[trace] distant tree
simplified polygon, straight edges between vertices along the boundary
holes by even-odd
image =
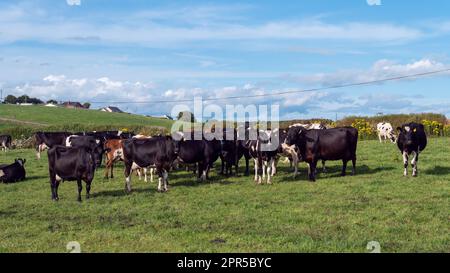
[[[50,104],[55,104],[55,105],[59,103],[55,100],[51,99],[52,100],[49,100],[45,103]]]
[[[12,95],[8,95],[4,100],[4,103],[9,104],[15,104],[17,103],[17,99],[16,97]]]
[[[192,113],[188,111],[183,111],[185,112],[181,112],[177,115],[177,119],[180,120],[187,122],[195,123],[194,122],[196,121],[193,113]]]
[[[17,99],[17,103],[28,103],[30,99],[31,98],[27,95],[21,95],[23,96],[19,96]]]
[[[92,105],[88,102],[86,102],[82,105],[87,109],[89,109],[91,106]]]

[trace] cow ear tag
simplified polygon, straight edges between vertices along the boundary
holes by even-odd
[[[413,132],[416,133],[417,129],[414,129]]]

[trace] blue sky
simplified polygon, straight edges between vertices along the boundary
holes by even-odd
[[[381,0],[381,5],[369,5],[366,0],[268,1],[198,1],[37,0],[33,1],[0,1],[0,87],[8,94],[20,95],[24,93],[46,99],[89,101],[93,102],[169,100],[191,98],[195,95],[206,97],[218,97],[279,92],[372,80],[450,68],[450,14],[450,2],[443,0],[425,1]],[[351,115],[373,115],[379,112],[390,113],[437,112],[450,116],[450,73],[420,79],[399,81],[373,86],[356,87],[265,98],[220,102],[234,104],[280,104],[281,118],[340,117]],[[170,113],[172,104],[122,104],[118,107],[131,112],[156,115]],[[106,106],[94,103],[93,107]]]

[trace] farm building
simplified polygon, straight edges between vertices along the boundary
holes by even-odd
[[[108,106],[108,107],[101,108],[100,110],[105,112],[116,113],[125,113],[122,110],[117,107],[112,106]]]

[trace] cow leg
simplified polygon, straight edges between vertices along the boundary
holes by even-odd
[[[163,190],[163,185],[162,187],[163,179],[163,175],[162,170],[160,166],[158,166],[157,169],[157,173],[159,177],[158,180],[158,187],[157,191],[160,192],[164,191]]]
[[[356,157],[353,157],[352,160],[352,175],[355,175],[356,173]]]
[[[77,180],[78,192],[78,202],[81,202],[82,201],[81,197],[82,187],[82,183],[81,179],[79,179]]]
[[[413,156],[414,155],[412,160],[411,163],[413,169],[413,173],[412,175],[413,177],[417,177],[417,165],[419,154],[418,152],[413,152]]]
[[[272,159],[269,161],[271,170],[270,169],[271,173],[270,171],[271,176],[275,176],[277,172],[277,166],[280,158],[277,156],[276,158]]]
[[[38,145],[36,150],[38,151],[36,153],[37,159],[41,159],[41,145]]]
[[[113,170],[114,164],[115,163],[113,159],[111,162],[110,169],[110,178],[114,178],[114,174]]]
[[[212,164],[205,164],[204,169],[202,175],[202,181],[207,181],[209,178],[209,171],[211,168]]]
[[[292,161],[290,161],[291,163],[291,169],[293,164],[294,170],[294,177],[295,179],[298,174],[298,157],[295,155],[292,156]]]
[[[126,178],[125,183],[125,189],[127,192],[131,192],[131,172],[132,164],[130,163],[125,162],[125,168],[124,173]]]
[[[310,164],[309,162],[309,179],[311,182],[315,182],[316,181],[315,174],[316,176],[316,172],[317,160],[313,160]]]
[[[261,165],[262,169],[262,178],[264,181],[266,177],[267,162],[267,161],[262,161],[262,167]],[[271,175],[269,174],[267,174],[267,175]]]
[[[86,199],[90,199],[90,195],[91,185],[92,181],[88,181],[87,183],[86,181]]]
[[[221,158],[221,168],[220,175],[224,175],[225,163],[225,162],[224,158]]]
[[[267,173],[268,175],[267,180],[267,184],[272,184],[271,179],[272,176],[274,176],[274,174],[276,171],[274,171],[275,165],[275,161],[277,161],[273,158],[271,159],[270,160],[267,165]],[[271,175],[272,173],[273,175]]]
[[[327,170],[325,164],[325,160],[322,160],[322,169],[323,173],[327,173]]]
[[[135,170],[137,171],[136,172],[138,176],[138,180],[141,181],[142,177],[141,169],[139,168]]]
[[[108,155],[107,155],[105,167],[105,173],[104,178],[109,179],[109,172],[111,172],[111,179],[112,177],[111,162],[111,160]]]
[[[144,182],[148,182],[148,178],[147,173],[148,169],[146,168],[141,169],[143,170],[144,176]]]
[[[258,160],[256,159],[254,159],[254,166],[255,172],[254,181],[257,182],[258,180]]]
[[[57,181],[55,180],[57,179],[51,178],[50,184],[51,188],[52,200],[57,201],[59,200],[57,192],[57,186],[59,182]]]
[[[245,171],[245,176],[249,176],[249,158],[245,157],[246,168]]]
[[[344,159],[343,161],[342,159],[343,164],[341,176],[346,176],[346,169],[348,161],[349,160]]]
[[[154,175],[155,169],[154,168],[150,168],[150,181],[152,184],[154,179]]]
[[[407,167],[408,169],[408,154],[405,150],[403,153],[404,170],[404,176],[407,176],[408,174]]]
[[[167,192],[168,190],[168,173],[164,168],[163,173],[163,177],[164,187],[164,191]]]

